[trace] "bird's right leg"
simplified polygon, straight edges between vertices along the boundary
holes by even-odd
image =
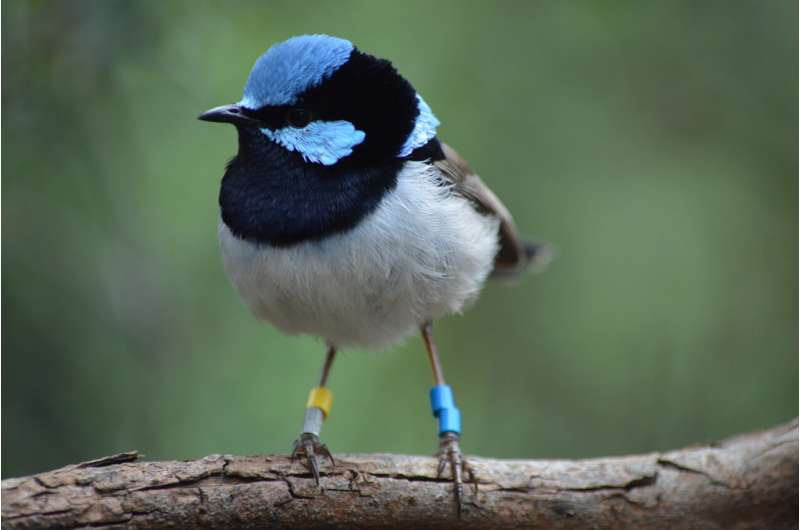
[[[336,349],[333,345],[329,345],[322,371],[319,385],[310,391],[306,406],[303,426],[301,435],[294,443],[292,459],[305,459],[304,463],[311,472],[318,487],[320,483],[320,478],[318,456],[324,456],[330,460],[331,466],[336,466],[333,458],[326,445],[321,442],[319,437],[322,424],[329,413],[332,405],[332,394],[326,385],[331,366],[336,354]]]

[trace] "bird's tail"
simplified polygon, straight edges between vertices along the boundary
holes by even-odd
[[[523,256],[513,266],[505,265],[498,261],[491,275],[494,278],[507,278],[514,277],[525,271],[529,272],[538,273],[543,272],[555,258],[556,254],[555,249],[549,244],[540,242],[522,241],[521,246]]]

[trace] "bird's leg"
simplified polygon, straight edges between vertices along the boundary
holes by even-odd
[[[437,478],[441,477],[446,467],[450,465],[451,477],[454,484],[454,490],[457,512],[461,514],[463,503],[463,485],[465,481],[473,484],[475,494],[477,495],[477,480],[473,470],[462,454],[459,445],[460,431],[460,411],[455,405],[452,389],[445,383],[436,346],[432,336],[432,323],[426,323],[421,326],[422,337],[426,346],[434,377],[435,385],[430,392],[431,407],[434,415],[439,420],[439,434],[440,442],[437,454],[438,459]]]
[[[320,486],[320,477],[318,456],[323,456],[330,460],[331,466],[335,466],[334,460],[326,445],[321,442],[319,436],[324,419],[328,416],[332,405],[332,394],[326,385],[330,369],[336,354],[336,349],[333,345],[329,345],[322,371],[319,385],[311,390],[307,401],[302,432],[300,436],[294,443],[292,454],[292,459],[305,459],[304,463],[311,472],[317,486]]]

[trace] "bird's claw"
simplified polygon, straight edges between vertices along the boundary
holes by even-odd
[[[332,455],[325,444],[322,443],[317,435],[313,433],[302,433],[299,439],[294,442],[292,454],[291,456],[292,460],[301,460],[304,456],[305,460],[304,465],[311,471],[316,485],[320,487],[320,477],[318,455],[325,457],[329,460],[332,467],[336,467]]]
[[[459,446],[459,437],[456,433],[447,432],[441,436],[439,450],[436,455],[439,459],[437,470],[437,479],[441,477],[449,463],[451,470],[451,478],[454,484],[454,491],[458,515],[461,515],[463,504],[463,490],[464,478],[466,478],[466,482],[472,484],[475,497],[478,493],[478,482],[472,466],[467,462],[462,453]]]

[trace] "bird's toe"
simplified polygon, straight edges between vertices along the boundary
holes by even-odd
[[[459,515],[461,515],[464,503],[463,486],[465,482],[472,485],[475,496],[477,496],[478,490],[478,483],[474,470],[465,458],[460,449],[459,442],[459,435],[448,431],[441,436],[439,449],[436,456],[438,457],[437,478],[440,478],[449,465],[451,474],[450,479],[453,483],[456,508]]]
[[[335,467],[335,462],[330,451],[325,444],[322,443],[316,434],[305,432],[293,443],[292,460],[300,460],[311,473],[317,486],[320,486],[320,465],[319,456],[324,457],[328,459],[332,467]]]

